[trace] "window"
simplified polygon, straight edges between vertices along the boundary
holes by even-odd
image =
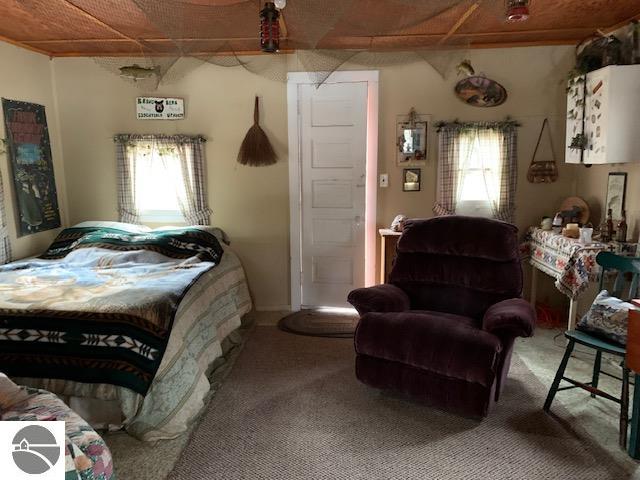
[[[476,216],[484,216],[508,222],[514,221],[517,180],[517,122],[508,119],[501,122],[441,122],[438,126],[438,166],[437,197],[433,209],[435,215],[449,215],[458,214]]]
[[[185,218],[181,211],[180,202],[186,198],[180,158],[176,146],[159,145],[149,142],[140,142],[137,146],[134,161],[134,191],[141,221],[154,223],[171,222],[184,222]]]
[[[205,155],[204,145],[206,140],[201,136],[175,135],[157,135],[119,134],[114,137],[118,170],[118,205],[120,221],[130,223],[171,223],[182,222],[192,225],[209,225],[211,211],[208,205],[206,192]]]
[[[466,215],[491,217],[494,210],[499,204],[500,198],[502,167],[501,145],[502,135],[492,130],[487,130],[480,132],[474,131],[461,133],[458,146],[458,165],[457,200],[456,213]]]

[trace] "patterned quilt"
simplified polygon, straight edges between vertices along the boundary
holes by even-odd
[[[28,398],[22,402],[12,405],[7,411],[0,411],[0,421],[64,421],[66,436],[65,461],[65,480],[115,480],[115,476],[111,454],[102,438],[79,416],[67,406],[55,395],[47,391],[27,388]]]
[[[162,360],[179,303],[191,285],[202,275],[220,262],[223,251],[215,236],[198,229],[184,229],[136,234],[117,229],[89,227],[65,229],[41,258],[16,262],[0,267],[0,364],[7,375],[23,377],[58,378],[90,383],[99,382],[126,387],[142,395],[146,394]]]

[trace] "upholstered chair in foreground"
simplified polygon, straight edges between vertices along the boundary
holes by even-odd
[[[489,219],[458,216],[446,216],[423,220],[408,220],[398,242],[395,261],[387,284],[353,290],[347,298],[361,316],[355,335],[356,375],[360,381],[375,388],[397,390],[434,406],[470,417],[485,417],[494,402],[498,400],[507,376],[515,337],[530,337],[534,330],[535,312],[529,303],[521,298],[523,284],[516,227],[510,224]]]

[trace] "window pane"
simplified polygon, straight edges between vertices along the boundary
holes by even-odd
[[[177,153],[163,149],[162,156],[157,149],[150,145],[146,148],[138,148],[135,167],[135,189],[136,201],[141,212],[161,211],[166,212],[180,212],[177,187],[181,186],[182,174]]]
[[[465,133],[460,136],[459,151],[459,163],[458,200],[461,210],[470,210],[480,212],[490,212],[490,205],[499,203],[500,196],[501,159],[500,152],[500,134],[491,130]]]

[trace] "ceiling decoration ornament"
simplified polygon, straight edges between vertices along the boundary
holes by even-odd
[[[521,22],[525,21],[529,19],[529,0],[506,0],[506,18],[507,22]]]
[[[279,22],[280,14],[274,2],[266,2],[263,9],[260,12],[260,45],[261,51],[268,53],[275,53],[279,51],[280,33],[280,27]]]

